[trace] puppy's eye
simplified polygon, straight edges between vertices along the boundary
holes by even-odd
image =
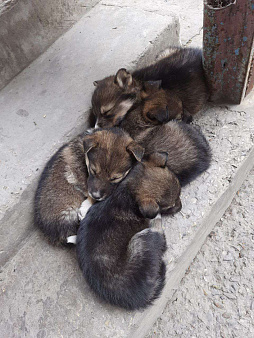
[[[123,175],[119,176],[112,177],[110,180],[111,183],[114,184],[118,183],[124,178],[125,178],[131,169],[131,168],[127,170]]]
[[[114,106],[109,106],[103,107],[102,105],[101,110],[101,114],[106,117],[107,117],[111,114],[110,113],[112,110]]]
[[[122,180],[124,176],[119,176],[121,177],[115,177],[110,179],[110,182],[114,184],[118,183]]]
[[[154,116],[153,117],[149,111],[147,114],[147,116],[150,120],[155,121],[156,119]]]
[[[102,111],[103,116],[104,115],[108,115],[110,111],[111,110],[106,110],[108,111]]]

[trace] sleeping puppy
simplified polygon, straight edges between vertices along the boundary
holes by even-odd
[[[202,50],[197,48],[189,48],[173,47],[167,49],[161,53],[153,64],[137,70],[132,73],[133,79],[141,81],[156,81],[161,80],[162,87],[167,93],[168,97],[174,96],[178,98],[182,104],[183,110],[182,118],[186,122],[191,122],[193,115],[200,111],[209,98],[209,92],[205,77],[202,61]]]
[[[149,228],[149,218],[154,218],[159,212],[173,214],[181,209],[180,192],[180,185],[175,175],[166,168],[166,164],[168,156],[166,153],[154,153],[146,156],[145,160],[137,164],[128,176],[106,200],[92,206],[85,217],[81,222],[77,237],[77,255],[80,267],[87,282],[95,293],[107,302],[131,310],[145,308],[157,298],[163,289],[166,269],[162,257],[166,249],[166,243],[164,234],[156,232]]]
[[[182,187],[191,182],[209,168],[211,160],[211,149],[205,137],[197,127],[185,123],[183,122],[171,121],[166,124],[159,126],[144,129],[135,134],[135,129],[128,125],[128,128],[122,128],[128,130],[133,130],[132,135],[137,142],[144,148],[146,153],[157,151],[162,152],[168,152],[168,157],[167,166],[177,177]]]
[[[60,243],[75,242],[75,237],[79,223],[79,217],[83,218],[87,210],[94,201],[101,201],[111,194],[115,188],[127,175],[131,170],[136,161],[141,161],[144,152],[143,148],[133,141],[131,137],[122,130],[118,128],[110,128],[112,129],[100,130],[100,129],[80,135],[68,143],[61,147],[45,166],[39,182],[35,196],[34,205],[34,219],[35,223],[49,239],[52,243]],[[91,202],[86,199],[90,196]]]
[[[144,87],[146,81],[160,81],[161,85],[157,94],[165,100],[168,112],[168,117],[164,119],[163,123],[181,116],[184,122],[190,122],[193,115],[199,112],[208,99],[209,95],[202,64],[202,50],[193,48],[168,48],[166,51],[162,52],[154,63],[146,67],[136,70],[131,74],[124,69],[120,69],[115,76],[109,76],[102,80],[93,82],[96,86],[92,99],[92,113],[99,127],[107,127],[119,124],[130,110],[136,107],[144,100],[143,94],[147,95],[146,90]]]
[[[119,126],[121,122],[125,119],[129,112],[138,107],[144,107],[147,112],[146,118],[147,122],[153,125],[165,123],[177,116],[181,118],[182,110],[182,104],[175,95],[169,99],[165,90],[161,89],[161,81],[151,81],[143,82],[137,81],[124,69],[120,69],[115,76],[111,76],[100,81],[96,82],[96,88],[92,97],[92,113],[96,122],[96,127],[106,127]],[[89,118],[91,124],[91,114]]]

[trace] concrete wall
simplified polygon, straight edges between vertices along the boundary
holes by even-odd
[[[100,1],[98,0],[12,0],[12,1],[0,3],[0,89],[4,87],[11,79],[26,67],[55,41],[61,34],[67,30],[88,10]]]

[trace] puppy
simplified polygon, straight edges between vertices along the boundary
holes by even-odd
[[[95,81],[94,84],[96,87],[92,97],[92,113],[95,117],[96,123],[95,127],[100,127],[102,128],[116,126],[120,123],[130,108],[137,104],[141,101],[141,92],[143,88],[142,82],[136,80],[124,69],[119,69],[115,76],[109,76],[104,79],[99,81]]]
[[[140,128],[140,131],[136,126],[136,129],[129,124],[125,130],[129,130],[134,138],[141,146],[145,148],[146,153],[150,153],[156,151],[168,153],[167,167],[175,173],[182,187],[189,183],[209,168],[211,160],[211,150],[209,144],[200,130],[195,126],[187,124],[183,122],[171,121],[166,124],[160,126],[156,126],[144,129]]]
[[[131,137],[122,130],[118,128],[102,130],[99,129],[79,136],[68,143],[61,147],[45,166],[39,182],[35,196],[34,205],[34,220],[37,225],[50,240],[54,243],[63,243],[75,241],[75,237],[79,223],[79,213],[81,218],[84,217],[87,210],[91,204],[87,199],[89,195],[92,201],[101,201],[111,194],[117,185],[125,178],[132,168],[136,161],[141,161],[144,152],[143,148],[133,141]]]
[[[184,111],[183,114],[183,119],[187,122],[191,121],[193,115],[200,111],[203,106],[208,100],[209,96],[208,85],[207,87],[202,61],[202,50],[193,48],[177,48],[169,48],[160,54],[155,63],[149,66],[134,71],[132,75],[135,80],[148,81],[153,81],[162,80],[162,89],[166,90],[169,97],[174,96],[178,97],[182,103]]]
[[[77,255],[80,267],[88,283],[95,293],[107,302],[131,310],[145,308],[155,300],[160,294],[164,285],[166,267],[162,257],[166,249],[166,243],[164,234],[149,229],[149,218],[153,218],[160,212],[166,211],[172,213],[179,211],[181,207],[180,197],[180,185],[175,175],[166,168],[167,153],[155,153],[147,156],[143,163],[138,163],[128,176],[118,187],[108,199],[91,207],[79,228],[77,238]]]
[[[152,124],[161,124],[169,121],[177,116],[182,116],[182,103],[174,94],[169,98],[167,92],[161,88],[161,81],[149,81],[145,82],[137,81],[124,69],[120,69],[115,76],[108,77],[100,81],[96,81],[96,88],[92,97],[92,110],[89,117],[89,122],[92,127],[93,125],[93,121],[96,121],[96,127],[103,127],[101,128],[116,126],[120,125],[121,121],[125,118],[129,111],[141,106],[146,106],[147,116],[148,122]],[[156,109],[159,105],[160,110]],[[126,86],[122,86],[124,82]]]
[[[172,48],[166,50],[160,55],[155,63],[147,67],[134,71],[132,75],[124,69],[120,69],[115,76],[111,76],[99,81],[93,82],[96,86],[92,99],[92,109],[91,114],[93,114],[98,126],[103,127],[108,127],[119,124],[130,110],[136,108],[149,94],[151,100],[159,100],[163,99],[168,112],[168,117],[165,113],[166,109],[164,107],[164,113],[163,123],[180,116],[186,122],[190,122],[193,115],[199,111],[208,99],[208,91],[205,79],[202,63],[202,51],[198,49],[188,48]],[[157,92],[147,92],[144,81],[160,81],[162,88],[158,88]],[[155,121],[157,118],[156,114],[152,115]],[[160,123],[160,118],[157,119]]]

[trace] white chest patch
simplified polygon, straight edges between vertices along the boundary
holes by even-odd
[[[84,201],[83,201],[80,208],[79,207],[79,211],[78,213],[79,219],[80,221],[84,219],[88,211],[93,204],[95,202],[89,197]]]

